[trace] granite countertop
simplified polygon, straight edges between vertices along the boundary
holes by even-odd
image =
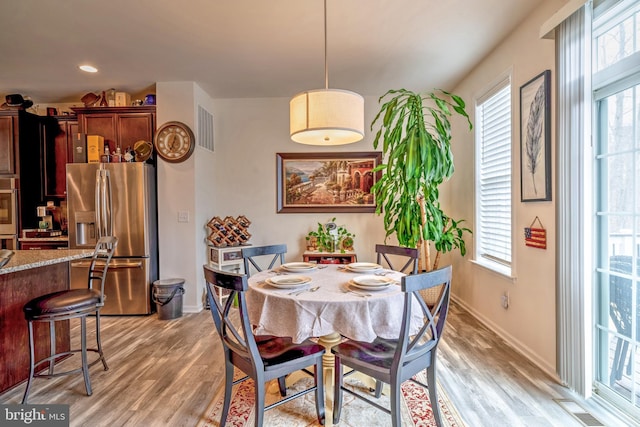
[[[94,249],[57,249],[53,250],[15,250],[12,258],[4,267],[0,268],[0,275],[54,264],[89,257],[93,254]]]

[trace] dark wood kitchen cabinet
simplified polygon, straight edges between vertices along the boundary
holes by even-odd
[[[118,145],[124,154],[127,148],[132,148],[136,141],[143,140],[152,142],[156,126],[155,121],[155,106],[139,106],[135,107],[104,107],[72,108],[77,115],[78,119],[79,132],[88,135],[102,135],[113,151]]]
[[[16,175],[20,174],[20,150],[28,152],[33,150],[33,157],[36,163],[39,161],[41,149],[40,144],[42,134],[39,116],[20,110],[5,110],[0,112],[0,174],[10,175]]]
[[[15,150],[14,143],[16,136],[14,130],[17,130],[17,116],[13,115],[2,115],[0,118],[0,174],[11,174],[15,173],[15,167],[14,154]]]
[[[19,205],[17,211],[19,217],[17,235],[24,228],[37,228],[39,219],[37,216],[36,207],[43,204],[44,198],[43,184],[44,180],[43,153],[44,146],[43,142],[45,132],[42,117],[22,110],[2,110],[0,114],[0,174],[17,178],[19,187],[17,200]]]
[[[73,145],[74,139],[78,137],[79,126],[76,116],[60,116],[58,117],[47,117],[45,120],[44,167],[45,170],[43,187],[44,191],[44,195],[47,200],[66,200],[66,164],[73,161]]]
[[[10,389],[28,378],[29,370],[29,359],[28,330],[22,307],[31,299],[44,294],[69,289],[69,263],[54,261],[54,257],[48,257],[46,261],[55,263],[8,273],[0,274],[0,392]],[[34,329],[35,339],[35,357],[39,360],[49,354],[49,325],[37,321]],[[58,351],[70,350],[70,323],[67,321],[55,322],[56,336],[56,346]],[[64,258],[61,250],[59,258]],[[14,260],[19,256],[15,255]]]

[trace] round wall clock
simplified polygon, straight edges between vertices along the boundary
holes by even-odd
[[[163,123],[156,133],[154,139],[154,145],[158,155],[168,162],[182,162],[189,158],[193,152],[195,147],[195,138],[193,133],[189,126],[181,122],[175,121]]]

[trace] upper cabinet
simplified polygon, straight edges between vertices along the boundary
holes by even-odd
[[[51,117],[42,118],[45,124],[44,165],[45,172],[44,177],[44,198],[66,199],[66,163],[73,162],[73,151],[72,153],[74,139],[78,137],[78,122],[75,115]]]
[[[45,171],[43,162],[44,146],[45,124],[41,116],[35,115],[22,110],[5,110],[0,112],[0,174],[9,175],[18,179],[19,189],[18,196],[19,206],[18,211],[20,218],[19,224],[21,228],[37,228],[39,219],[37,215],[36,209],[44,200],[43,186]]]
[[[155,129],[155,106],[138,106],[134,107],[106,107],[72,108],[77,113],[79,132],[88,135],[101,135],[113,150],[119,146],[124,154],[127,148],[133,148],[136,141],[143,140],[152,142]]]
[[[15,148],[14,143],[17,138],[18,121],[17,114],[13,114],[9,115],[0,115],[0,174],[15,174]]]

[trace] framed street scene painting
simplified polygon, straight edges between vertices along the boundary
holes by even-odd
[[[340,152],[338,153],[277,153],[277,213],[286,213],[320,212],[324,213],[337,212],[376,212],[375,197],[371,192],[371,188],[380,176],[380,172],[373,174],[373,169],[380,164],[382,157],[381,152]]]

